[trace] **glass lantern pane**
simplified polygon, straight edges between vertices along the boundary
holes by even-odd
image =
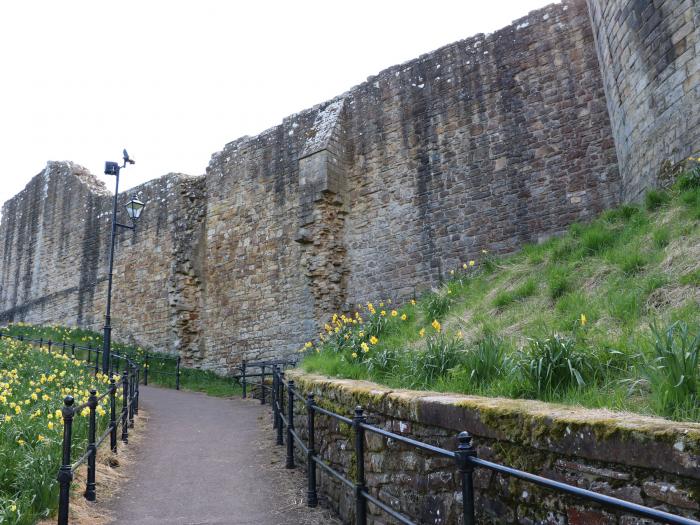
[[[130,218],[135,220],[139,219],[141,213],[144,207],[144,203],[134,198],[126,204],[127,215],[128,214]]]

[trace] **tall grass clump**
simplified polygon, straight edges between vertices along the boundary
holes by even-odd
[[[666,330],[659,330],[657,326],[652,326],[653,342],[653,360],[648,369],[648,377],[650,384],[653,402],[659,412],[667,416],[682,419],[697,419],[700,415],[700,331],[692,335],[686,322],[678,321],[669,326]]]
[[[545,399],[551,398],[573,387],[584,387],[593,375],[594,369],[590,353],[583,350],[578,346],[576,339],[555,334],[550,337],[543,339],[532,339],[523,353],[520,364],[524,382],[523,386],[526,393]]]
[[[424,296],[421,301],[421,309],[426,319],[434,320],[432,319],[442,320],[449,311],[453,300],[448,295],[437,292],[430,292]]]
[[[464,342],[458,338],[448,336],[442,332],[428,338],[426,342],[426,348],[412,356],[408,369],[410,374],[405,378],[410,386],[428,386],[447,376],[448,373],[462,363],[464,358]]]
[[[651,189],[645,194],[644,201],[646,209],[650,211],[655,211],[665,204],[669,202],[670,196],[666,192],[654,189]]]
[[[504,376],[510,368],[509,348],[504,340],[494,335],[488,334],[480,340],[465,353],[461,367],[465,372],[468,378],[470,384],[479,387],[486,385]]]

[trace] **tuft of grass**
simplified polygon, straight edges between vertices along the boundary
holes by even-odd
[[[661,227],[653,232],[652,237],[653,242],[655,248],[659,250],[665,248],[669,244],[671,236],[670,230],[666,227]]]
[[[700,286],[700,268],[685,274],[679,278],[680,284],[685,285],[696,286]]]
[[[602,252],[615,244],[616,236],[614,232],[606,228],[601,224],[594,224],[582,232],[580,238],[582,249],[586,255],[594,255]]]
[[[453,301],[449,295],[436,292],[430,292],[424,296],[421,301],[421,309],[426,319],[433,319],[442,320],[449,311]]]
[[[425,350],[416,353],[414,357],[409,363],[407,381],[413,386],[420,386],[424,387],[434,384],[440,379],[446,377],[448,373],[462,362],[464,357],[464,344],[462,340],[440,333],[427,339]]]
[[[611,263],[617,265],[625,275],[635,275],[645,268],[649,261],[647,256],[636,247],[631,248],[626,246],[624,246],[617,249],[609,251],[605,258]]]
[[[494,299],[494,307],[501,309],[517,301],[533,296],[537,291],[537,281],[533,278],[528,278],[513,290],[511,291],[503,290],[499,291]]]
[[[571,286],[568,268],[562,265],[555,265],[550,268],[547,277],[548,294],[551,299],[555,300],[561,297],[570,290]]]
[[[523,354],[521,364],[524,391],[546,399],[574,387],[580,388],[585,386],[587,382],[593,375],[594,368],[592,363],[590,354],[578,348],[575,339],[555,334],[545,339],[533,339]]]
[[[664,331],[659,330],[656,326],[652,326],[653,340],[653,360],[647,371],[651,387],[652,399],[656,406],[658,412],[677,419],[697,419],[700,415],[700,332],[692,335],[686,322],[675,322]]]
[[[669,202],[670,196],[665,192],[660,190],[652,189],[646,192],[644,200],[645,208],[649,211],[655,211],[661,207]]]
[[[476,387],[481,387],[489,384],[505,375],[510,367],[510,349],[504,340],[494,335],[489,334],[481,339],[466,352],[461,368],[467,376],[470,383]]]

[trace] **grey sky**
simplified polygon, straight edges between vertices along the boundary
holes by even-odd
[[[100,175],[106,160],[119,160],[122,148],[126,146],[138,163],[124,172],[123,183],[126,188],[172,171],[203,174],[211,154],[241,135],[253,135],[280,122],[286,116],[338,95],[386,67],[409,60],[443,45],[482,32],[492,32],[552,0],[377,1],[357,0],[351,2],[258,0],[254,2],[154,0],[108,2],[91,0],[0,2],[0,205],[23,188],[51,160],[71,160]]]

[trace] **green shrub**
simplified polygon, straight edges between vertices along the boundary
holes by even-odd
[[[663,205],[667,203],[670,199],[669,195],[665,192],[659,190],[651,189],[646,192],[644,200],[646,209],[650,211],[655,211]]]
[[[576,340],[555,334],[546,339],[533,339],[523,354],[521,366],[525,389],[539,398],[546,399],[573,387],[582,387],[586,385],[587,379],[593,375],[594,368],[591,359],[591,354],[578,348]]]
[[[476,386],[481,386],[486,385],[499,378],[505,375],[510,367],[510,362],[508,350],[508,346],[504,340],[493,335],[487,335],[479,341],[467,351],[464,357],[463,366],[468,375],[470,383]]]
[[[420,306],[425,318],[431,320],[435,319],[442,320],[449,311],[452,304],[452,300],[450,296],[446,294],[442,294],[438,292],[430,292],[421,299]]]
[[[648,369],[648,378],[651,386],[652,398],[659,412],[670,417],[681,418],[697,418],[700,414],[700,331],[694,335],[690,333],[688,325],[684,322],[675,322],[662,332],[656,326],[652,326],[653,342],[653,360]]]
[[[409,375],[404,379],[412,386],[428,386],[443,378],[464,360],[464,343],[459,339],[441,333],[426,339],[426,349],[406,357],[412,358],[408,368]]]

